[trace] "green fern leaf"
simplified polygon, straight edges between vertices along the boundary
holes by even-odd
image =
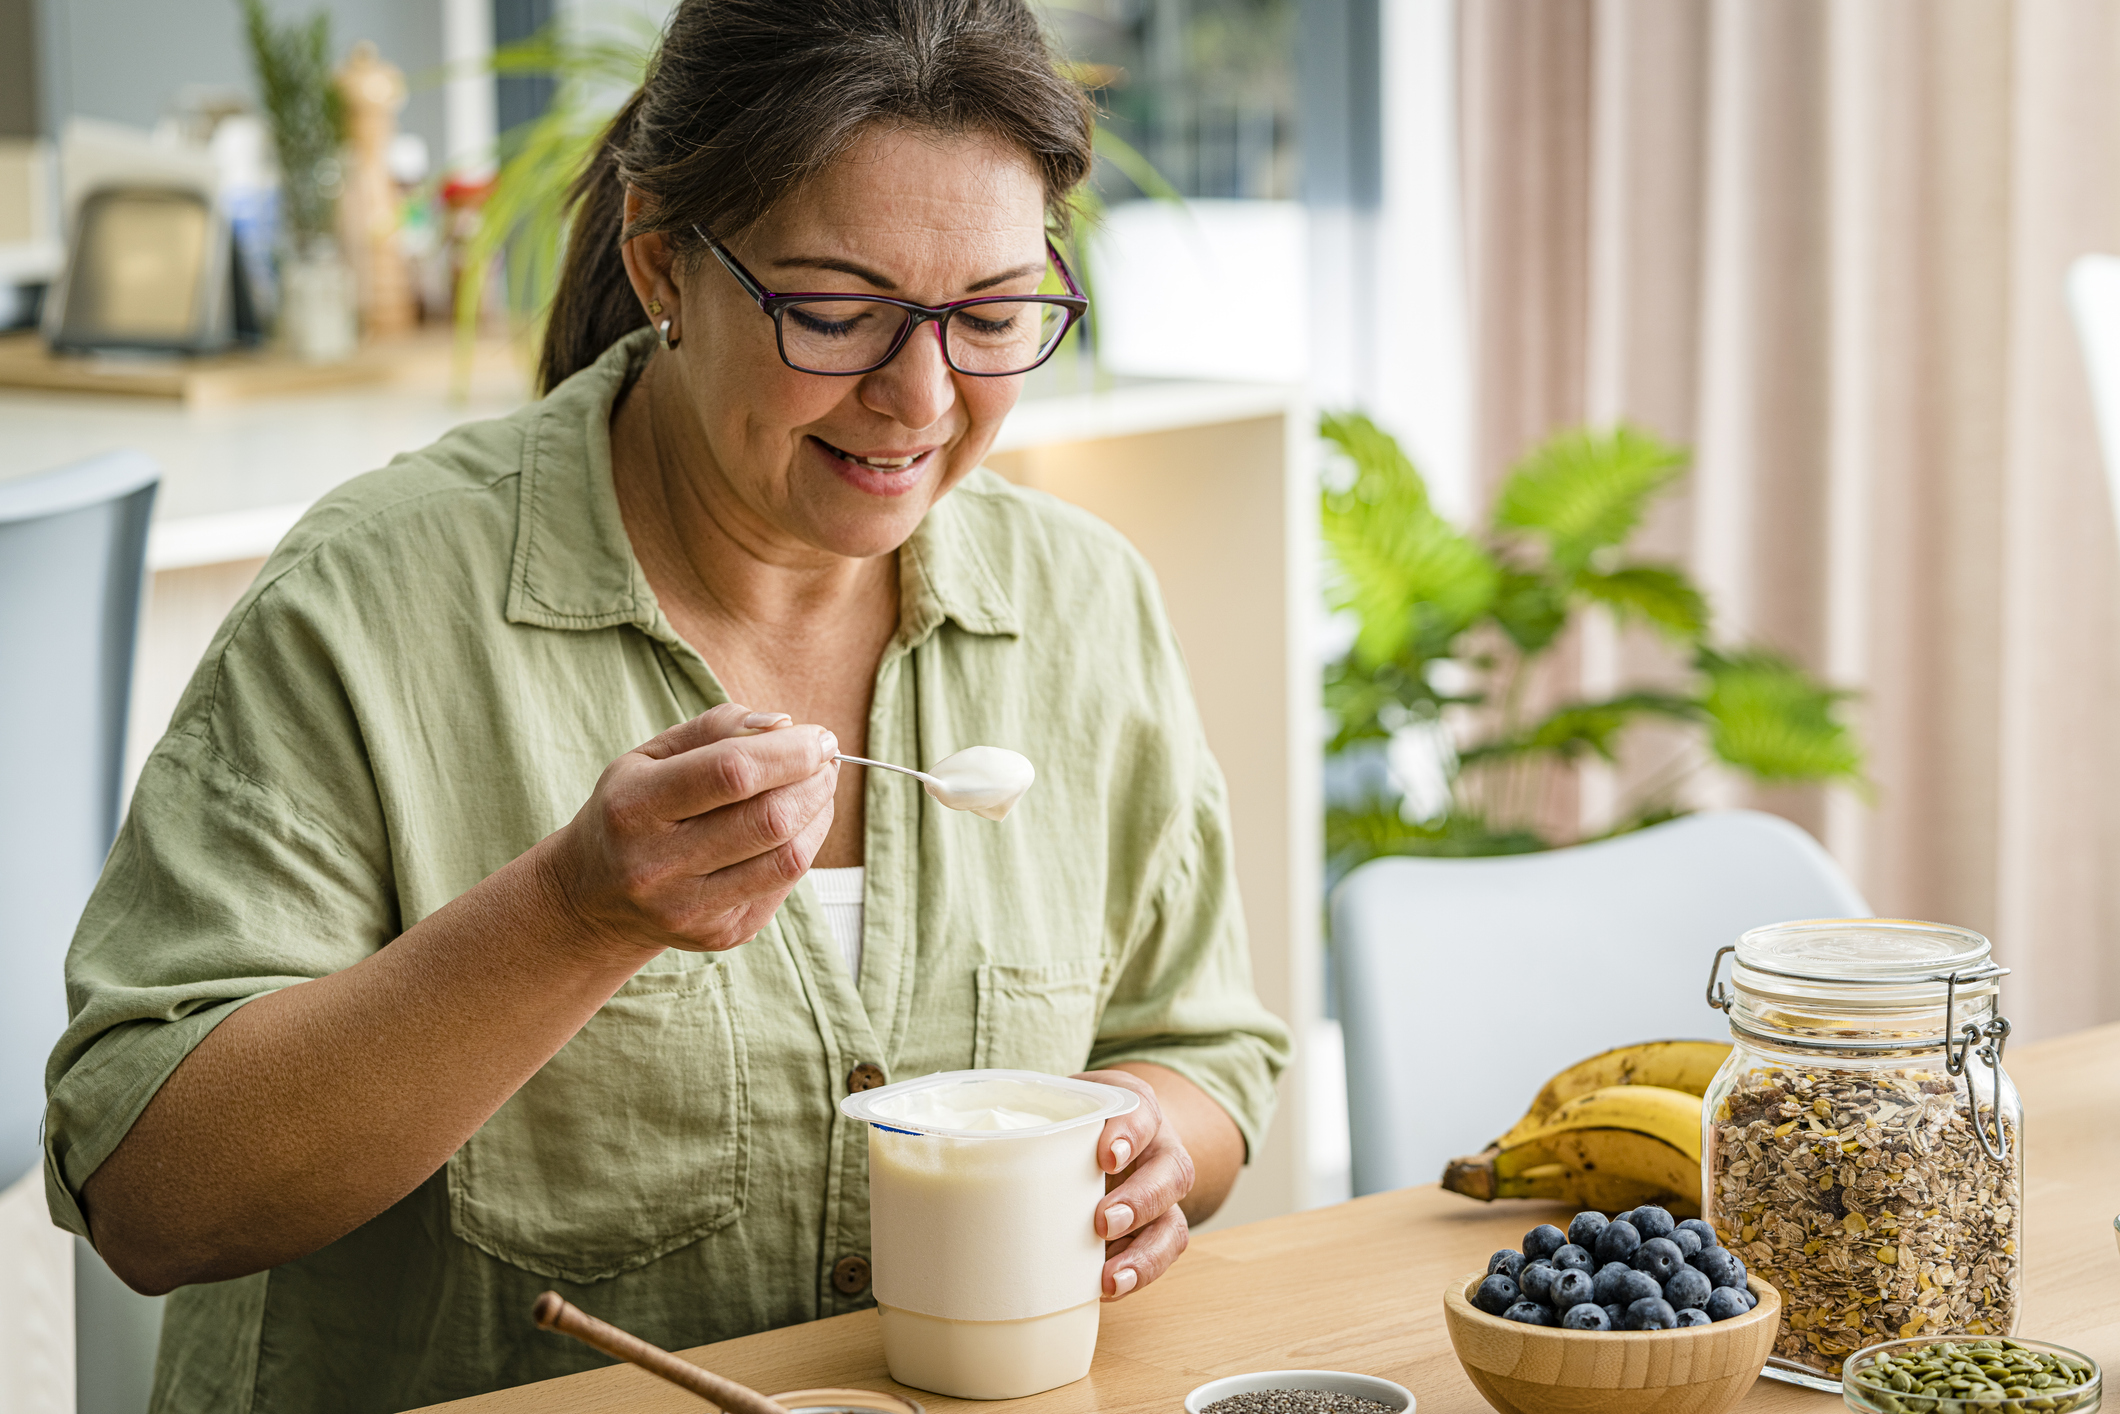
[[[1328,588],[1333,607],[1354,611],[1360,623],[1354,655],[1366,667],[1397,659],[1418,638],[1446,640],[1485,612],[1495,591],[1496,571],[1486,552],[1434,511],[1418,471],[1393,439],[1362,415],[1326,415],[1320,431],[1350,459],[1355,473],[1351,486],[1323,495],[1320,524],[1336,571]]]
[[[1616,759],[1615,739],[1644,716],[1696,722],[1702,713],[1698,704],[1687,697],[1646,692],[1627,694],[1604,700],[1565,704],[1526,731],[1514,737],[1482,744],[1461,750],[1460,761],[1465,767],[1548,753],[1567,761],[1575,761],[1587,752],[1609,761]]]
[[[1566,432],[1549,439],[1518,464],[1502,488],[1493,516],[1496,528],[1528,532],[1544,542],[1554,567],[1568,575],[1588,564],[1595,551],[1624,543],[1637,527],[1648,501],[1683,472],[1684,454],[1644,432],[1623,425],[1608,433]]]
[[[1784,783],[1832,781],[1866,784],[1863,752],[1850,727],[1839,717],[1838,707],[1850,694],[1823,686],[1790,661],[1766,650],[1750,649],[1727,655],[1703,652],[1699,664],[1709,683],[1701,704],[1712,724],[1709,744],[1718,758],[1767,782]]]
[[[1510,568],[1501,569],[1489,610],[1497,623],[1521,652],[1529,657],[1546,649],[1566,626],[1569,609],[1566,591],[1543,575]]]
[[[1675,639],[1686,642],[1697,641],[1708,629],[1709,611],[1703,595],[1676,566],[1640,564],[1626,566],[1606,574],[1585,570],[1573,577],[1572,588],[1584,597],[1612,609],[1619,617],[1643,620]]]
[[[1325,824],[1329,883],[1334,883],[1359,864],[1378,857],[1401,855],[1445,857],[1478,857],[1536,852],[1553,847],[1551,842],[1527,830],[1494,830],[1479,816],[1457,810],[1439,821],[1420,823],[1404,821],[1394,801],[1371,799],[1352,806],[1329,807]]]

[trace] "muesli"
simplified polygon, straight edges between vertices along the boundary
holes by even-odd
[[[2019,1299],[2020,1251],[2019,1154],[2014,1124],[2005,1118],[2009,1160],[1989,1160],[1974,1136],[1963,1084],[1939,1069],[1834,1069],[1819,1067],[1758,1069],[1739,1076],[1708,1129],[1710,1217],[1723,1241],[1782,1294],[1785,1317],[1773,1353],[1784,1360],[1837,1378],[1844,1358],[1869,1344],[1926,1333],[2006,1336],[2015,1329]]]

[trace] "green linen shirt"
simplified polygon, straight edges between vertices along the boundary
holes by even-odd
[[[660,1345],[681,1348],[864,1307],[868,1291],[834,1265],[868,1251],[866,1137],[836,1106],[856,1065],[879,1065],[891,1079],[989,1065],[1063,1073],[1135,1059],[1171,1067],[1217,1099],[1255,1146],[1290,1039],[1252,992],[1223,792],[1150,571],[1119,535],[1081,511],[978,471],[936,507],[900,552],[901,622],[876,675],[868,745],[880,759],[926,763],[975,743],[1013,746],[1037,763],[1039,783],[1003,824],[944,810],[908,780],[873,771],[866,785],[865,953],[857,986],[806,883],[755,940],[721,955],[666,951],[641,970],[430,1179],[392,1208],[319,1252],[252,1276],[174,1291],[165,1307],[155,1411],[384,1411],[422,1405],[603,1364],[582,1345],[532,1328],[528,1309],[545,1287]],[[67,960],[71,1023],[49,1065],[44,1171],[54,1219],[85,1234],[78,1193],[192,1046],[245,1001],[356,963],[570,820],[612,758],[725,699],[706,661],[670,629],[630,549],[611,482],[608,419],[651,344],[633,335],[541,401],[501,420],[469,425],[326,496],[285,539],[217,635],[149,762]]]

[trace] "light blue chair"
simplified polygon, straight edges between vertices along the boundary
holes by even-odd
[[[1690,816],[1606,841],[1539,854],[1473,859],[1390,858],[1371,861],[1348,875],[1331,896],[1331,932],[1338,1004],[1345,1040],[1354,1195],[1437,1181],[1448,1158],[1477,1151],[1512,1125],[1546,1079],[1571,1063],[1619,1045],[1655,1039],[1728,1037],[1703,995],[1714,952],[1751,927],[1799,918],[1869,916],[1870,907],[1826,852],[1798,826],[1761,812],[1727,811]]]
[[[160,470],[142,454],[121,451],[44,474],[0,481],[0,1187],[39,1163],[44,1064],[66,1021],[62,963],[68,942],[116,832],[135,639],[142,600],[146,537]],[[139,1414],[145,1410],[161,1305],[128,1291],[83,1242],[75,1263],[77,1397],[80,1414]]]

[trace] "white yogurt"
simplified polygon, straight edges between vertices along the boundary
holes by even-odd
[[[1100,1096],[1008,1079],[985,1079],[917,1089],[876,1101],[870,1108],[878,1116],[920,1126],[971,1132],[984,1132],[1027,1129],[1083,1116],[1100,1107]]]
[[[923,789],[945,807],[970,812],[995,821],[1002,820],[1030,788],[1035,779],[1035,769],[1029,759],[1012,750],[989,746],[974,746],[951,755],[927,770],[936,782],[923,782]]]

